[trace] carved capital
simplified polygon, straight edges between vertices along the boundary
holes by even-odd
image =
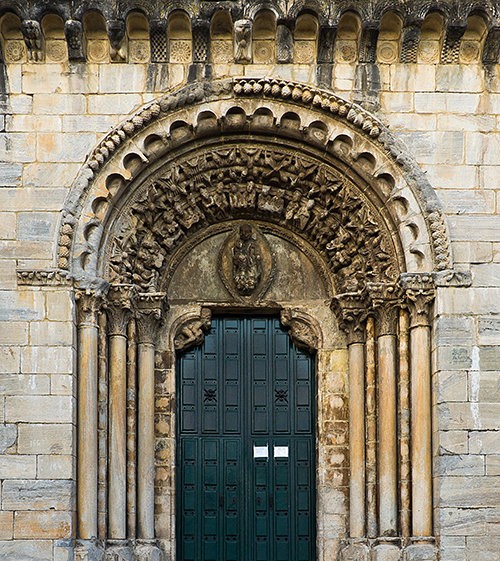
[[[332,302],[332,308],[339,319],[341,329],[347,333],[349,345],[355,343],[362,343],[366,340],[365,324],[369,311],[369,302],[365,292],[354,292],[336,295]]]
[[[410,327],[421,326],[426,326],[430,325],[430,308],[435,296],[435,290],[433,278],[430,274],[407,273],[401,275],[400,284],[403,288],[410,313]]]
[[[211,311],[207,308],[202,308],[199,316],[189,318],[178,326],[174,338],[174,348],[178,351],[183,351],[203,343],[205,335],[210,329],[211,323]]]
[[[154,344],[156,340],[159,327],[163,318],[165,312],[168,308],[166,302],[165,293],[141,293],[137,294],[134,300],[134,309],[137,326],[139,343]]]
[[[371,298],[378,328],[378,336],[389,335],[395,335],[397,331],[399,312],[402,305],[401,290],[397,284],[369,283],[367,287]]]
[[[77,289],[75,292],[75,296],[78,327],[86,326],[93,327],[98,327],[98,315],[103,305],[103,300],[102,295],[86,290]]]
[[[280,318],[282,325],[288,328],[290,337],[295,345],[300,348],[309,352],[313,352],[318,349],[320,340],[319,331],[316,325],[314,325],[310,318],[300,312],[299,310],[291,308],[286,308],[281,311]]]
[[[108,300],[106,303],[106,308],[109,321],[109,333],[111,336],[116,335],[126,336],[127,325],[131,316],[132,300],[135,295],[135,287],[132,285],[111,285],[108,294]]]

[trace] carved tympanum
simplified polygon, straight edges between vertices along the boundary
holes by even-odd
[[[272,279],[273,259],[269,244],[258,228],[248,223],[243,223],[238,226],[226,239],[222,246],[219,256],[219,273],[224,284],[231,295],[237,298],[254,298],[263,294],[269,286]]]
[[[178,351],[184,351],[203,343],[205,335],[210,329],[211,323],[211,311],[207,308],[202,308],[200,315],[196,317],[190,317],[179,325],[174,336],[174,348]]]

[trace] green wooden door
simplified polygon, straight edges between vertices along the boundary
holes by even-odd
[[[277,319],[265,317],[213,318],[211,330],[202,346],[178,356],[177,435],[177,555],[178,561],[313,561],[315,557],[315,500],[314,361],[310,356],[294,347]]]

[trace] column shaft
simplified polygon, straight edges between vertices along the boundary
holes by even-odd
[[[413,536],[432,536],[432,482],[431,475],[432,471],[431,432],[431,389],[430,384],[431,376],[430,353],[431,344],[430,329],[429,325],[418,325],[411,328],[410,334],[411,354],[411,429],[412,433],[411,446],[412,470],[412,494],[413,498],[412,511]]]
[[[367,321],[366,330],[366,413],[366,472],[367,490],[366,494],[367,508],[367,533],[368,537],[373,538],[378,535],[377,514],[377,468],[376,464],[377,460],[377,453],[376,448],[377,444],[376,411],[376,372],[374,324],[373,318],[369,317]]]
[[[409,319],[407,310],[402,310],[400,315],[399,344],[399,394],[398,398],[399,404],[399,452],[400,468],[399,472],[400,476],[400,527],[402,536],[407,537],[411,535],[411,492],[410,488],[411,484],[410,451],[410,410],[409,379],[410,375],[409,358]]]
[[[155,461],[154,404],[155,391],[154,380],[154,344],[140,342],[138,348],[138,379],[139,383],[138,398],[139,412],[138,435],[138,523],[139,537],[143,539],[154,539],[154,495]]]
[[[98,326],[94,324],[81,324],[78,328],[78,466],[77,489],[78,517],[78,531],[80,539],[90,539],[97,536],[97,486],[98,482],[97,473],[98,460],[97,417],[98,413],[97,404],[98,350]]]
[[[393,536],[397,534],[397,455],[396,420],[396,336],[391,334],[379,335],[377,343],[378,349],[378,378],[379,382],[378,401],[379,405],[378,416],[378,429],[379,449],[378,460],[379,488],[379,526],[380,534],[386,536]]]
[[[363,343],[358,342],[349,344],[349,443],[350,465],[350,536],[356,538],[365,536],[365,434],[364,411],[365,404],[364,391],[365,360]]]
[[[125,335],[115,333],[110,336],[110,390],[109,413],[109,532],[111,539],[126,539],[126,488],[127,484],[126,471],[126,380],[127,339]]]

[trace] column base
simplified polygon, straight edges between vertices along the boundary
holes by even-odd
[[[389,539],[382,538],[376,542],[372,550],[371,561],[400,561],[402,557],[401,543],[399,539]]]
[[[101,544],[96,541],[98,540],[77,540],[74,550],[74,561],[103,561],[104,557],[104,549]]]
[[[346,546],[341,549],[340,556],[341,561],[370,561],[370,548],[366,540],[362,539],[352,539]]]
[[[438,550],[434,538],[425,537],[423,538],[414,537],[410,539],[410,544],[405,548],[403,561],[438,561]]]
[[[352,538],[344,542],[339,555],[339,561],[438,561],[438,550],[435,543],[435,538],[431,537],[413,537],[409,538],[391,537],[379,537],[377,538]]]
[[[108,540],[106,545],[107,545],[105,553],[105,561],[135,561],[134,557],[135,559],[133,548],[127,540]]]
[[[135,550],[135,561],[162,561],[162,552],[157,545],[155,541],[149,540],[137,540]]]

